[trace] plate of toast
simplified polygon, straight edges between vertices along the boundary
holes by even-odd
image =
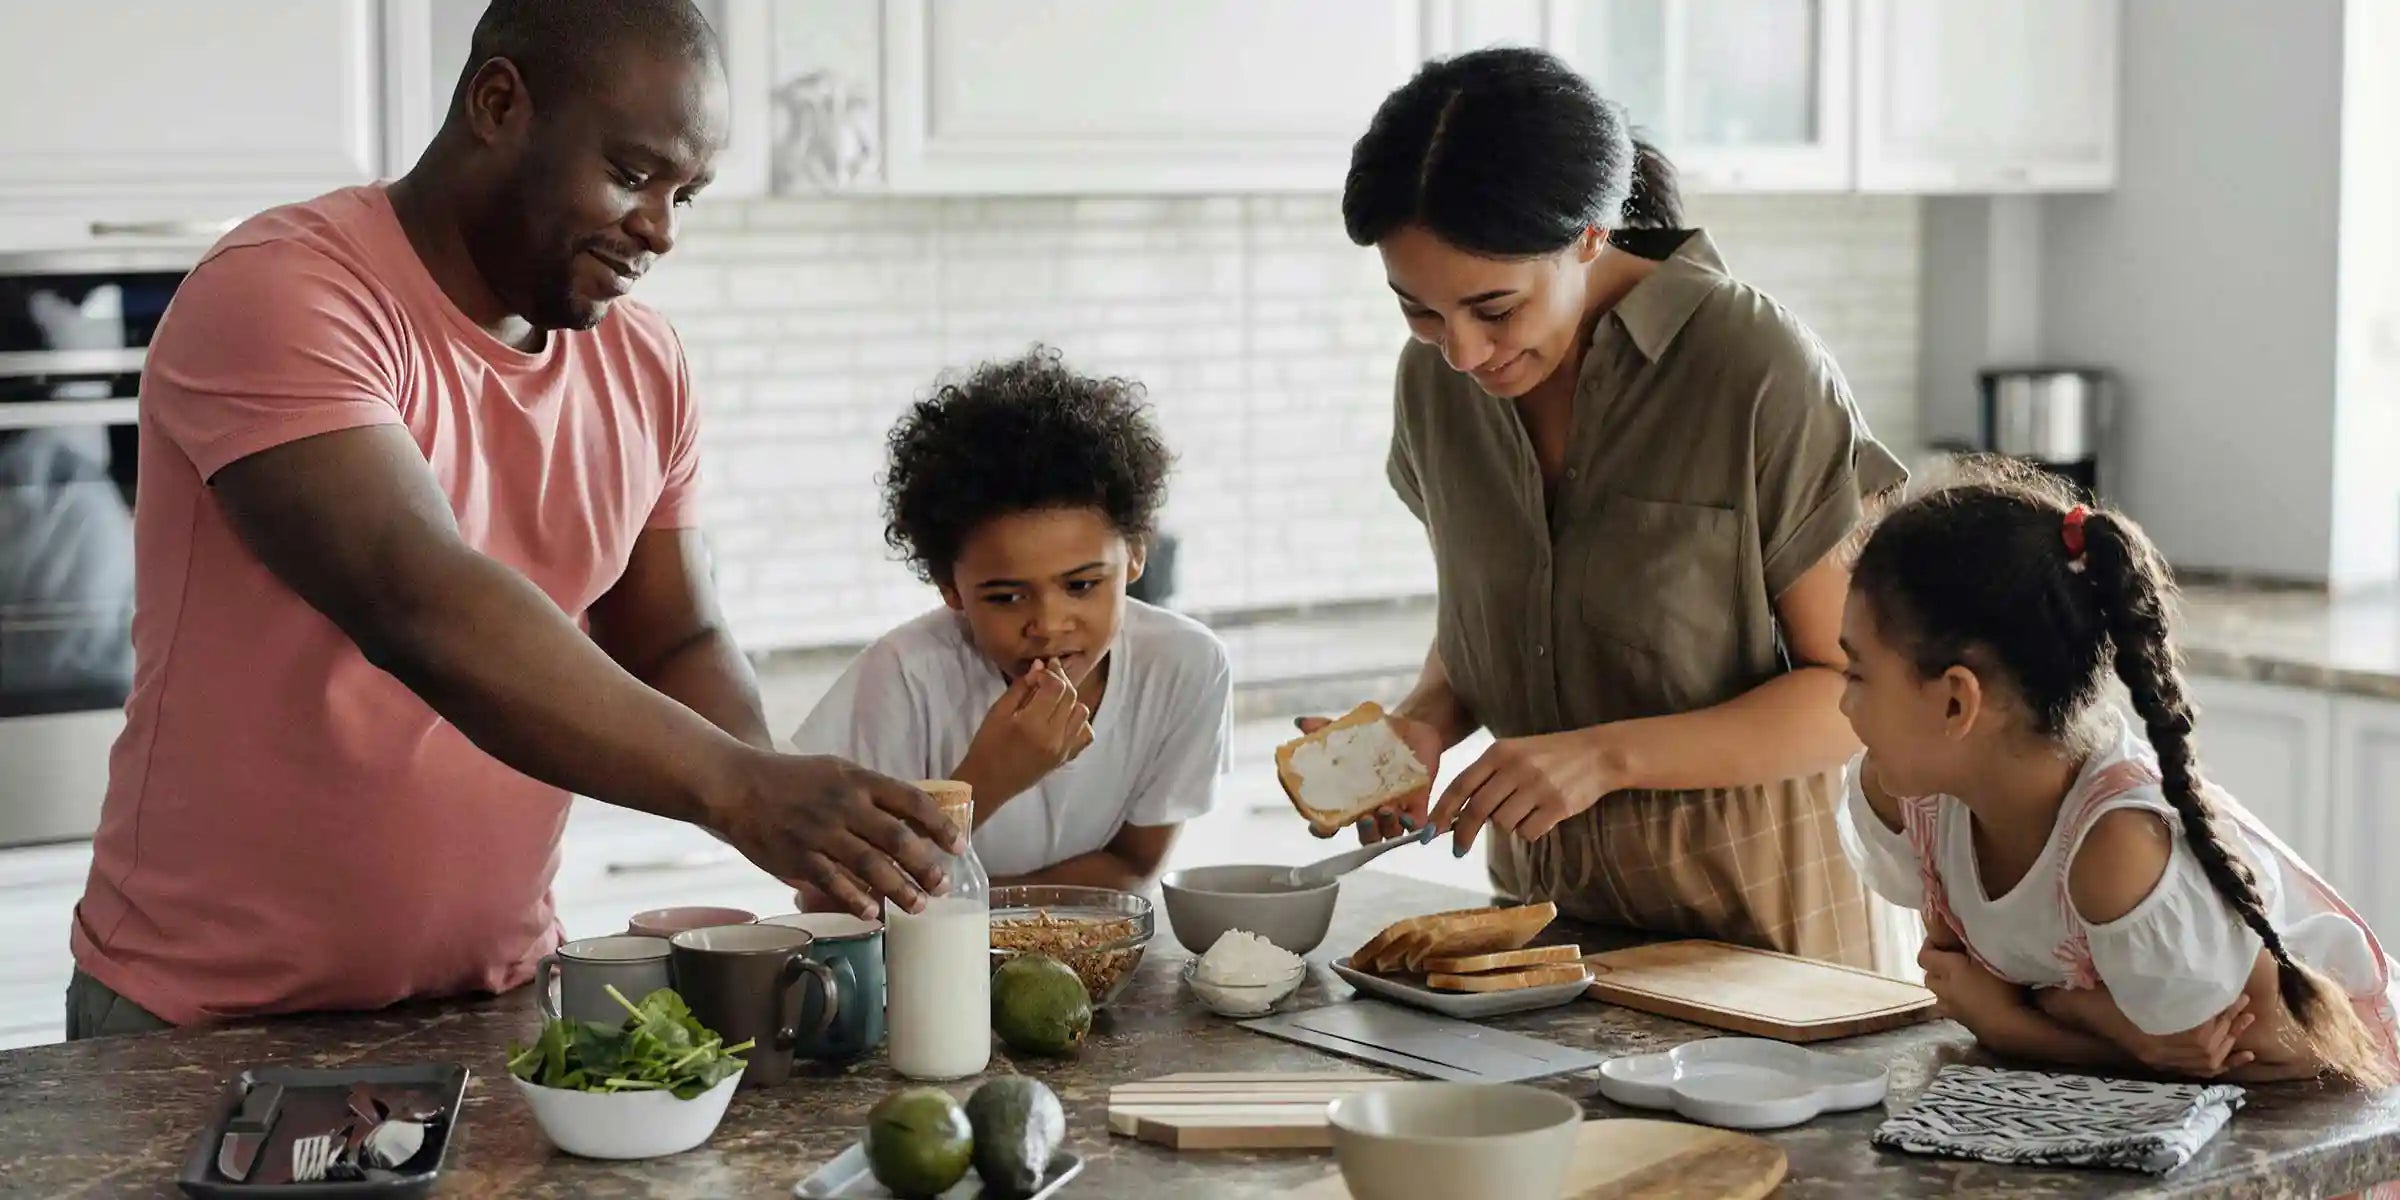
[[[1336,973],[1361,992],[1458,1018],[1473,1019],[1556,1006],[1580,997],[1591,978],[1576,944],[1533,947],[1530,942],[1557,916],[1554,903],[1529,905],[1483,907],[1423,915],[1393,922],[1346,958],[1331,964]]]

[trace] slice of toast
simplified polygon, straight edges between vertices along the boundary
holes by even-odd
[[[1585,981],[1589,978],[1588,968],[1580,962],[1536,965],[1512,970],[1474,974],[1429,973],[1425,979],[1426,986],[1433,989],[1468,992],[1497,992]]]
[[[1489,915],[1450,915],[1419,929],[1401,949],[1399,966],[1411,972],[1422,972],[1430,959],[1469,957],[1522,949],[1556,917],[1556,905],[1548,902],[1505,909]]]
[[[1535,966],[1576,962],[1581,959],[1580,947],[1572,944],[1497,952],[1472,956],[1427,958],[1422,969],[1429,974],[1467,975]]]
[[[1476,908],[1415,916],[1392,922],[1352,953],[1350,963],[1352,969],[1372,973],[1379,973],[1398,968],[1400,943],[1421,928],[1443,918],[1496,914],[1504,910],[1498,907],[1487,906]]]
[[[1431,787],[1432,775],[1391,723],[1381,706],[1370,701],[1324,727],[1280,745],[1275,754],[1278,777],[1292,804],[1319,835],[1329,835],[1376,810],[1405,801]]]

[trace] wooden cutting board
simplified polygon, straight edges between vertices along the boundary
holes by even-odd
[[[1702,1126],[1647,1120],[1597,1120],[1585,1122],[1578,1135],[1574,1159],[1561,1200],[1757,1200],[1772,1193],[1786,1175],[1787,1161],[1783,1150],[1760,1138]],[[1352,1200],[1337,1171],[1293,1194],[1291,1200]]]
[[[1595,976],[1585,995],[1625,1007],[1740,1033],[1800,1043],[1847,1037],[1911,1024],[1930,1018],[1936,998],[1922,987],[1859,969],[1713,941],[1685,940],[1632,947],[1586,956]]]
[[[1110,1088],[1107,1119],[1112,1133],[1181,1150],[1329,1148],[1331,1144],[1326,1108],[1334,1100],[1364,1088],[1394,1081],[1389,1077],[1356,1072],[1267,1072],[1259,1073],[1183,1073],[1119,1085]]]

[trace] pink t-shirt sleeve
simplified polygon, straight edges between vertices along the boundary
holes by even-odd
[[[700,527],[698,415],[687,358],[679,337],[673,337],[675,363],[668,464],[660,493],[644,529],[683,529]]]
[[[149,350],[142,388],[142,413],[190,458],[204,480],[235,461],[291,441],[341,430],[402,422],[398,340],[390,318],[369,285],[319,251],[285,242],[227,248],[202,264],[180,285],[158,339]]]

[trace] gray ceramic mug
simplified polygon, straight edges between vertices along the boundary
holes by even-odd
[[[799,1045],[820,1038],[838,1015],[845,1001],[833,970],[808,956],[812,938],[805,930],[754,924],[689,929],[671,939],[674,979],[695,1018],[731,1045],[754,1040],[755,1046],[741,1055],[746,1061],[742,1087],[757,1087],[789,1080]],[[803,993],[816,990],[822,997],[819,1020],[814,1025],[802,1025]]]
[[[569,941],[539,962],[535,976],[537,1000],[544,1017],[619,1024],[629,1015],[606,991],[611,985],[636,1005],[653,990],[671,986],[671,950],[669,941],[653,937],[613,935]]]
[[[804,1039],[797,1052],[804,1058],[838,1061],[859,1057],[881,1045],[885,1035],[885,994],[884,931],[882,923],[843,913],[821,912],[786,914],[762,919],[759,924],[801,929],[813,935],[808,956],[832,970],[840,985],[841,1003],[837,1012],[820,1037]],[[802,1029],[814,1028],[821,1020],[822,1000],[813,993],[805,998],[801,1021]]]

